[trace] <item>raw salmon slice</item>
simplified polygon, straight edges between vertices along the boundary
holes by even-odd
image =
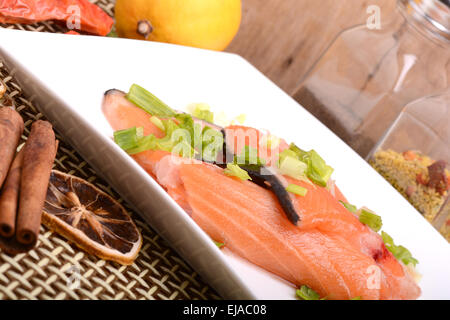
[[[208,234],[217,241],[223,242],[237,254],[296,285],[307,285],[329,299],[346,299],[360,296],[365,299],[414,299],[420,295],[420,290],[405,269],[386,248],[380,236],[359,222],[358,218],[342,206],[337,200],[347,201],[335,184],[329,189],[287,178],[290,182],[308,188],[306,197],[296,197],[295,202],[302,219],[298,227],[291,224],[285,217],[273,193],[250,182],[224,176],[222,168],[199,162],[174,161],[169,152],[148,150],[132,157],[137,161],[201,227]],[[132,127],[144,127],[144,134],[152,134],[162,138],[163,132],[149,121],[149,115],[126,100],[121,91],[111,91],[106,94],[103,111],[115,131]],[[235,126],[226,129],[256,136],[256,140],[244,137],[244,144],[258,149],[258,155],[262,155],[257,147],[263,134],[259,131],[249,127]],[[377,289],[369,288],[368,284],[373,270],[379,270]],[[281,150],[289,146],[281,140]]]
[[[134,127],[144,127],[144,135],[154,134],[158,138],[164,137],[165,133],[150,121],[151,116],[146,112],[136,106],[125,98],[125,92],[113,89],[107,91],[104,96],[104,102],[103,100],[102,110],[106,118],[109,122],[111,126],[115,131],[127,129]]]
[[[254,263],[297,285],[306,284],[321,294],[331,299],[347,299],[360,296],[366,299],[379,299],[381,289],[367,289],[367,271],[372,266],[376,266],[376,262],[371,258],[337,237],[332,237],[313,229],[308,231],[301,231],[290,223],[283,215],[276,199],[272,193],[249,182],[243,182],[227,177],[222,173],[207,166],[182,164],[179,169],[180,176],[186,190],[186,194],[192,211],[192,217],[213,239],[225,243],[229,249]]]
[[[273,165],[277,159],[277,155],[289,147],[285,140],[279,138],[278,144],[271,145],[268,141],[269,132],[265,133],[252,127],[237,125],[232,125],[225,128],[226,144],[230,151],[234,152],[234,154],[240,154],[245,146],[248,146],[257,150],[258,157],[264,160],[266,165]]]
[[[297,204],[303,208],[302,215],[304,219],[298,227],[294,226],[286,219],[278,202],[273,193],[252,183],[225,176],[222,169],[206,163],[178,160],[167,152],[156,151],[149,151],[133,157],[147,169],[178,203],[189,213],[200,227],[215,240],[225,243],[231,250],[255,264],[297,285],[305,284],[331,299],[345,299],[360,296],[366,299],[413,299],[420,295],[420,290],[403,267],[386,248],[380,236],[361,223],[355,216],[346,209],[324,188],[291,179],[290,182],[300,184],[309,189],[307,196],[297,198]],[[378,289],[367,288],[371,276],[378,277]],[[321,270],[322,274],[317,274],[313,271]],[[333,212],[327,216],[326,211]]]

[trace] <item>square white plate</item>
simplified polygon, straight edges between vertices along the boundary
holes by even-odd
[[[423,299],[450,299],[450,245],[411,205],[361,158],[329,130],[274,84],[242,58],[236,55],[158,43],[119,39],[37,33],[0,29],[0,55],[28,94],[32,94],[40,109],[53,123],[56,128],[83,156],[145,219],[155,229],[225,298],[260,299],[294,299],[296,290],[279,279],[226,251],[219,251],[210,239],[144,170],[111,141],[112,132],[101,111],[102,94],[108,89],[115,88],[127,91],[132,83],[139,83],[176,109],[183,110],[191,102],[207,102],[216,111],[224,111],[231,117],[243,113],[247,115],[247,125],[270,130],[274,134],[296,143],[306,149],[315,148],[335,170],[334,177],[350,202],[358,206],[367,206],[383,217],[383,230],[391,234],[396,242],[407,247],[420,262],[418,269],[423,275],[420,285]]]

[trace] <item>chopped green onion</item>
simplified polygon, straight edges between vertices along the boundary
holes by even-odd
[[[114,139],[117,144],[128,153],[132,155],[148,150],[161,150],[174,153],[186,157],[192,157],[195,155],[196,151],[192,145],[191,137],[194,130],[194,125],[191,116],[187,115],[188,116],[179,117],[182,127],[178,126],[172,119],[160,119],[154,116],[149,120],[165,131],[166,135],[162,138],[156,138],[153,134],[143,137],[143,128],[132,128],[114,132]],[[201,130],[199,129],[199,139],[201,142]]]
[[[308,152],[309,154],[308,166],[307,175],[311,180],[322,187],[326,187],[328,181],[334,169],[327,165],[326,165],[325,161],[318,155],[316,151],[312,150]]]
[[[305,175],[305,171],[307,170],[307,165],[303,162],[299,160],[296,158],[289,156],[284,156],[282,161],[280,162],[279,166],[280,172],[281,174],[289,176],[295,179],[300,180],[304,179]]]
[[[274,135],[268,134],[267,134],[263,136],[259,145],[260,148],[266,148],[267,150],[271,150],[276,148],[280,145],[281,139]]]
[[[132,155],[140,153],[149,150],[155,150],[157,147],[157,141],[158,139],[153,135],[148,135],[150,136],[146,136],[139,139],[138,144],[135,148],[130,149],[126,150],[128,154]]]
[[[305,196],[307,194],[308,190],[308,189],[305,188],[294,184],[289,184],[287,188],[286,186],[286,191],[287,191],[294,194],[301,196]]]
[[[213,240],[215,244],[219,249],[225,246],[225,244],[223,243],[218,242],[214,240]]]
[[[192,139],[193,135],[192,134],[189,130],[183,128],[179,128],[173,132],[170,139],[173,145],[172,150],[170,150],[176,154],[180,154],[184,157],[193,157],[195,153],[195,150],[193,146]]]
[[[176,112],[167,105],[145,89],[136,84],[133,84],[130,89],[127,95],[126,94],[127,99],[145,111],[152,115],[161,116],[172,117],[176,115]]]
[[[217,139],[220,141],[216,142],[222,146],[223,146],[224,139],[223,136],[222,132],[219,131],[211,128],[212,127],[206,126],[205,126],[202,131],[201,133],[202,137],[202,141],[203,147],[205,147],[216,140]]]
[[[291,151],[297,154],[298,159],[306,163],[307,162],[308,152],[305,151],[296,146],[294,143],[291,143],[289,149]]]
[[[194,137],[194,122],[192,116],[188,114],[178,114],[174,117],[179,121],[179,127],[185,129],[189,132],[191,139]]]
[[[172,135],[168,135],[168,134],[164,137],[159,139],[155,139],[156,149],[159,150],[168,151],[166,152],[171,152],[175,144],[172,138]]]
[[[269,135],[267,138],[267,146],[269,150],[271,150],[279,147],[281,140],[280,138],[273,135]]]
[[[361,211],[359,215],[359,221],[364,224],[365,224],[369,227],[374,231],[377,232],[381,229],[382,225],[382,220],[380,216],[376,214],[365,209],[361,209]]]
[[[224,174],[228,176],[233,176],[238,178],[244,181],[247,180],[252,180],[251,178],[246,171],[241,168],[236,164],[230,163],[228,163],[226,169],[224,169]]]
[[[235,120],[239,122],[240,124],[244,124],[244,123],[246,120],[246,116],[245,114],[242,114],[238,115],[236,118],[235,116]]]
[[[196,153],[195,149],[194,149],[188,141],[184,139],[181,139],[180,141],[175,144],[171,151],[174,154],[187,158],[193,158]]]
[[[355,297],[349,300],[361,300],[363,299],[359,296],[358,296],[356,297]]]
[[[264,166],[266,162],[262,159],[258,157],[258,150],[250,146],[244,146],[243,149],[241,153],[236,156],[235,157],[234,161],[236,164],[245,165],[249,165]]]
[[[343,202],[344,201],[339,200],[340,203],[348,210],[353,213],[356,213],[357,211],[357,207],[351,204]]]
[[[312,289],[305,285],[303,285],[300,287],[301,288],[296,290],[296,295],[303,300],[321,300],[320,297],[320,295]]]
[[[230,125],[231,121],[227,118],[227,116],[225,112],[221,111],[222,112],[216,112],[214,115],[214,124],[218,125],[222,127],[226,127]]]
[[[190,113],[195,117],[199,119],[204,120],[211,123],[214,121],[214,113],[210,111],[210,106],[204,103],[197,103],[199,104],[194,104],[190,106],[191,111]]]
[[[325,162],[315,150],[311,150],[307,152],[301,149],[292,143],[289,148],[290,151],[294,152],[299,160],[307,164],[308,168],[307,167],[306,174],[309,179],[318,185],[325,187],[333,172],[333,168],[327,165]]]
[[[160,129],[160,130],[165,131],[165,127],[163,122],[156,116],[152,116],[150,119],[150,120],[154,125]]]
[[[412,256],[411,252],[406,248],[400,245],[396,246],[391,236],[389,236],[386,232],[382,231],[381,235],[386,247],[394,256],[397,260],[401,260],[405,265],[412,263],[415,267],[418,262],[419,264],[418,260],[413,257]]]
[[[139,134],[139,130],[135,127],[134,127],[132,128],[131,128],[114,132],[114,140],[122,149],[127,150],[138,147]]]
[[[217,154],[223,150],[224,139],[222,132],[213,129],[207,126],[205,126],[202,131],[201,136],[202,134],[202,159],[207,160],[205,161],[213,162],[217,160]]]
[[[171,137],[173,133],[176,129],[179,129],[179,126],[171,119],[161,119],[162,124],[163,122],[164,127],[163,131],[167,134],[165,135]]]
[[[293,151],[289,149],[287,149],[283,151],[279,154],[279,164],[281,164],[286,157],[290,157],[298,160],[297,154]]]
[[[155,136],[151,135],[143,137],[143,128],[141,127],[138,128],[134,127],[132,128],[118,131],[114,132],[114,139],[117,144],[124,150],[129,154],[134,154],[149,150],[155,149],[157,146],[157,140]]]
[[[198,123],[194,123],[193,130],[193,136],[192,147],[201,152],[203,148],[203,135],[202,124]]]

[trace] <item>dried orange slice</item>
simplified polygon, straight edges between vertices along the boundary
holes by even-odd
[[[103,259],[114,261],[126,265],[132,264],[139,252],[142,242],[142,237],[138,229],[124,208],[116,201],[108,195],[83,179],[54,170],[51,175],[42,217],[42,221],[46,226],[60,234],[84,250]]]

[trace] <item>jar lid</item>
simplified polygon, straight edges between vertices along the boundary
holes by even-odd
[[[400,4],[405,8],[404,12],[410,17],[411,17],[425,29],[442,40],[449,42],[450,40],[450,0],[399,0]]]

